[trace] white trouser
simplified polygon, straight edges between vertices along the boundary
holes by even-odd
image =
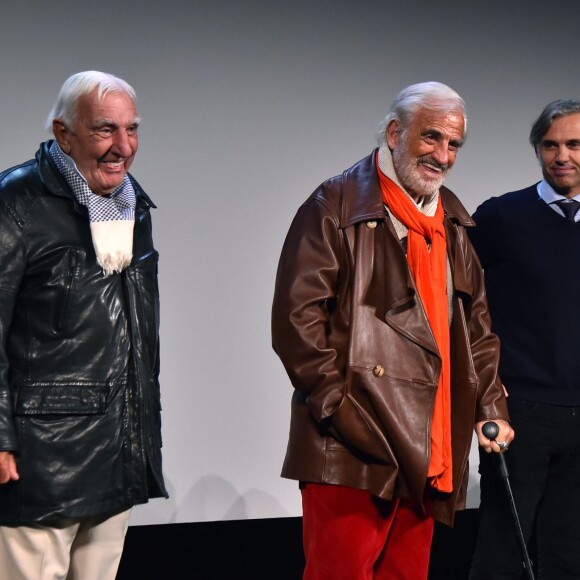
[[[63,518],[56,523],[14,527],[0,526],[0,580],[115,580],[116,575],[122,552],[131,510],[127,510],[120,513],[75,519]]]

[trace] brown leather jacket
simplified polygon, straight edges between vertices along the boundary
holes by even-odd
[[[287,236],[278,267],[272,316],[273,347],[282,360],[294,387],[289,444],[281,476],[302,481],[336,484],[367,490],[382,498],[404,497],[423,502],[430,451],[430,425],[441,360],[407,265],[406,257],[383,204],[373,153],[340,175],[323,183],[299,209]],[[434,518],[451,525],[456,509],[464,508],[468,475],[468,455],[475,421],[508,418],[506,403],[497,371],[499,342],[491,331],[481,268],[463,227],[475,224],[452,191],[442,188],[449,259],[453,282],[453,317],[451,322],[453,489],[452,494],[437,494],[433,504]]]

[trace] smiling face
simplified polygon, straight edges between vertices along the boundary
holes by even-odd
[[[75,121],[72,128],[68,128],[59,120],[53,121],[53,132],[62,150],[74,160],[80,173],[85,179],[90,189],[96,194],[103,195],[110,193],[121,184],[132,163],[138,148],[138,138],[137,134],[138,118],[134,102],[130,96],[123,92],[115,91],[107,92],[99,101],[96,90],[91,93],[80,97],[77,104]]]
[[[556,191],[568,197],[573,197],[580,194],[580,113],[557,117],[541,140],[537,153],[544,177]]]
[[[415,115],[407,128],[403,129],[399,120],[392,120],[387,127],[387,142],[392,152],[395,171],[402,185],[415,198],[432,194],[440,188],[449,170],[455,162],[457,153],[463,142],[465,122],[462,114],[455,112],[444,113],[422,108]]]

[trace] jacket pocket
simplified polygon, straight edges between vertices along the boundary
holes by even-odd
[[[337,439],[357,454],[367,458],[371,458],[375,463],[386,464],[393,463],[393,455],[390,445],[373,418],[356,400],[352,395],[347,393],[344,397],[335,413],[331,417],[331,430]]]
[[[81,497],[83,505],[106,506],[126,496],[127,441],[124,437],[123,411],[124,405],[123,389],[121,384],[45,382],[28,384],[17,389],[15,404],[15,423],[18,435],[20,459],[18,464],[22,484],[28,506],[37,508],[40,514],[46,513],[47,506],[54,509],[78,505]]]
[[[387,375],[383,366],[370,366],[366,367],[350,367],[346,380],[344,396],[337,410],[331,417],[331,424],[338,437],[339,441],[355,452],[382,464],[394,464],[400,467],[407,463],[416,461],[418,456],[427,457],[429,453],[430,419],[437,385],[421,379],[405,379]],[[422,447],[424,451],[418,454],[414,450],[418,447]]]
[[[81,415],[104,414],[107,408],[110,390],[109,386],[100,384],[69,384],[42,384],[22,386],[17,389],[14,402],[14,416],[45,415]]]

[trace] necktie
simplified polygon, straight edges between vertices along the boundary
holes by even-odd
[[[574,222],[575,220],[575,216],[577,212],[580,207],[580,202],[575,200],[560,200],[553,203],[557,204],[562,210],[567,220]]]

